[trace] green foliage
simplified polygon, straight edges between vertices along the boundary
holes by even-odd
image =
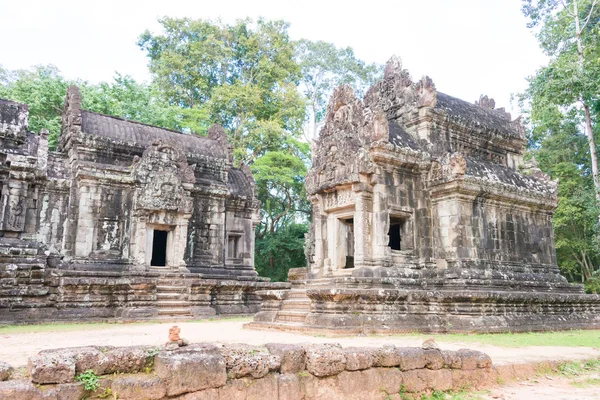
[[[551,57],[548,65],[540,69],[534,76],[529,78],[529,86],[526,92],[520,95],[520,104],[527,117],[526,121],[529,128],[529,152],[539,164],[540,169],[559,181],[558,195],[559,203],[553,220],[558,263],[563,273],[571,280],[584,281],[591,279],[600,262],[600,238],[598,192],[600,187],[595,177],[596,147],[593,141],[598,133],[597,119],[600,88],[600,42],[598,33],[600,12],[596,0],[523,0],[523,13],[530,21],[529,26],[535,29],[541,48]],[[592,281],[587,287],[592,291],[594,286]],[[595,115],[590,115],[589,110],[595,111]]]
[[[304,251],[304,235],[308,232],[308,228],[307,224],[301,224],[291,223],[282,226],[281,228],[257,238],[256,242],[255,263],[257,271],[261,276],[265,276],[270,278],[274,281],[286,281],[288,272],[290,268],[304,267],[306,265]]]
[[[87,391],[96,391],[99,387],[99,378],[93,370],[88,370],[80,374],[75,377],[75,381],[84,383],[84,389]]]
[[[336,48],[333,44],[321,41],[311,41],[302,39],[296,43],[296,59],[301,68],[302,77],[300,87],[308,102],[309,116],[310,120],[309,125],[311,137],[315,137],[318,124],[324,119],[329,98],[335,88],[341,84],[346,84],[353,86],[358,96],[363,95],[366,90],[382,76],[383,66],[375,64],[368,64],[357,58],[351,47],[341,48]]]
[[[592,274],[591,278],[587,279],[584,284],[584,286],[586,293],[593,294],[600,294],[600,270],[598,270],[593,273]]]
[[[166,128],[178,129],[183,120],[178,109],[167,105],[159,100],[154,87],[137,82],[130,77],[117,74],[111,83],[101,83],[96,86],[80,80],[70,81],[64,78],[55,66],[37,66],[30,70],[7,71],[0,68],[0,97],[30,105],[29,130],[37,132],[44,128],[49,130],[49,140],[51,149],[55,149],[60,131],[63,106],[68,86],[77,85],[82,92],[83,98],[82,107],[87,110],[134,120]]]
[[[280,150],[290,138],[297,137],[301,130],[304,119],[305,101],[295,87],[300,77],[300,68],[293,58],[294,46],[287,33],[288,24],[282,21],[252,20],[240,20],[231,25],[204,20],[164,18],[159,21],[163,28],[163,34],[153,34],[148,31],[141,35],[138,45],[148,53],[149,67],[155,82],[169,103],[194,111],[206,118],[205,123],[200,132],[204,132],[211,123],[218,123],[225,127],[235,148],[235,157],[238,162],[248,165],[267,152]]]

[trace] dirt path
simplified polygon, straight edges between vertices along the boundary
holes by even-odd
[[[82,326],[82,330],[29,333],[0,333],[0,360],[15,366],[25,365],[29,357],[44,349],[94,345],[126,346],[131,345],[160,345],[166,342],[169,328],[174,323],[154,323],[152,324],[116,324],[92,326]],[[248,320],[218,320],[210,322],[192,322],[176,323],[181,329],[181,336],[192,342],[214,342],[264,344],[270,342],[289,343],[339,343],[345,346],[381,346],[387,344],[399,346],[420,346],[428,336],[387,337],[383,336],[349,337],[340,337],[332,338],[272,331],[261,331],[247,330],[242,327]],[[548,360],[574,360],[600,357],[600,350],[582,347],[532,347],[510,348],[472,343],[445,343],[439,340],[439,344],[442,349],[454,350],[467,347],[479,350],[489,354],[496,366],[507,363],[524,363]]]
[[[489,393],[480,396],[480,400],[490,400],[494,399],[507,400],[535,400],[539,399],[566,400],[596,400],[600,399],[600,375],[597,373],[591,373],[582,375],[575,377],[561,376],[559,375],[545,376],[520,382],[516,382],[492,389]],[[473,399],[477,399],[477,395],[473,395]]]

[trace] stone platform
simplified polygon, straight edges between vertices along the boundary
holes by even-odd
[[[257,292],[263,299],[262,309],[246,327],[253,329],[271,329],[338,335],[359,334],[382,334],[416,332],[444,333],[549,331],[575,329],[600,329],[600,296],[575,292],[571,293],[479,290],[472,288],[461,290],[369,287],[320,287],[314,284],[307,286],[296,284],[289,290],[270,290]],[[357,286],[359,281],[353,280]]]
[[[123,271],[75,270],[47,267],[45,257],[36,254],[35,248],[22,248],[23,252],[30,251],[31,255],[20,255],[32,262],[7,263],[1,275],[0,292],[0,324],[33,323],[44,321],[93,321],[116,320],[128,321],[139,320],[175,320],[205,317],[215,315],[250,315],[260,310],[260,298],[255,292],[259,290],[288,288],[290,284],[272,283],[262,279],[241,277],[209,277],[196,273],[179,273],[159,271]]]

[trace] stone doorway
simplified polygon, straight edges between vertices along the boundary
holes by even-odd
[[[156,228],[153,232],[152,252],[152,256],[150,266],[163,267],[167,266],[167,255],[168,231],[164,230],[156,230]]]
[[[354,268],[354,219],[352,218],[344,219],[339,221],[342,223],[343,240],[345,241],[345,257],[343,265],[343,269],[349,269]]]

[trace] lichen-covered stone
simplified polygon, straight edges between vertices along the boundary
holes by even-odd
[[[219,349],[215,346],[207,344],[195,344],[170,352],[162,352],[155,357],[154,362],[154,373],[165,382],[167,395],[172,396],[189,392],[197,391],[209,388],[216,388],[225,385],[227,378],[226,365],[225,360]]]
[[[375,351],[371,348],[361,347],[349,347],[344,349],[344,355],[346,359],[346,370],[351,371],[362,370],[370,368],[374,362],[373,352]]]
[[[111,391],[117,395],[119,399],[128,400],[126,399],[135,400],[139,399],[152,400],[156,400],[164,398],[166,394],[166,388],[164,383],[159,377],[141,374],[137,375],[131,375],[117,376],[112,380]]]
[[[305,369],[306,361],[306,352],[303,346],[291,344],[282,344],[270,343],[265,345],[271,354],[278,356],[281,361],[279,371],[283,374],[292,374],[297,373]]]
[[[281,360],[279,356],[270,354],[265,348],[240,344],[227,344],[221,350],[226,363],[228,377],[232,379],[239,378],[246,376],[251,376],[254,378],[261,378],[267,375],[270,370],[279,370]]]
[[[0,381],[0,399],[5,400],[52,400],[55,392],[45,393],[30,382],[21,380]]]
[[[317,377],[324,377],[338,374],[344,370],[346,366],[346,358],[343,350],[339,344],[315,344],[306,347],[306,368],[308,372]]]
[[[50,353],[41,353],[30,358],[28,362],[28,371],[31,378],[32,382],[40,384],[61,383],[66,383],[73,382],[76,370],[76,363],[71,351],[66,350],[64,351],[57,351]]]
[[[8,379],[12,374],[13,370],[12,366],[5,362],[0,361],[0,381],[4,381]]]

